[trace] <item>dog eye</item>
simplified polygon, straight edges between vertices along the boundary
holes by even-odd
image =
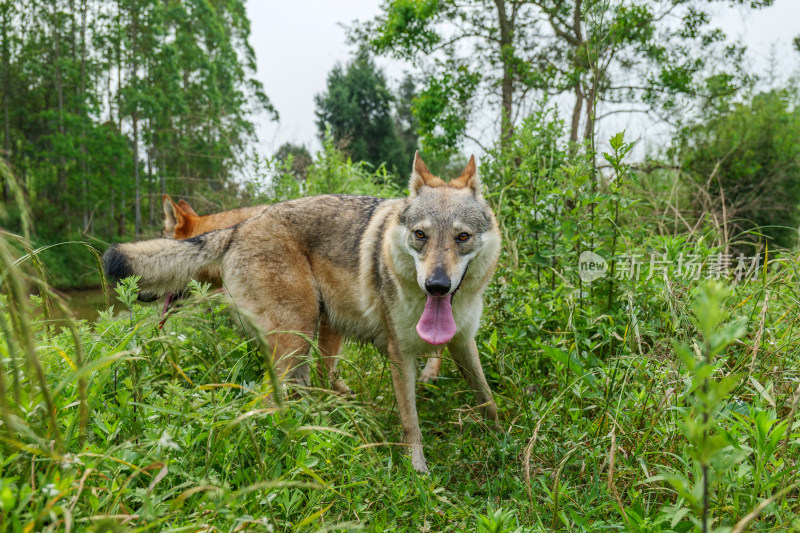
[[[414,233],[415,237],[420,240],[422,240],[426,239],[426,236],[424,232],[420,230],[416,230]]]
[[[471,235],[465,232],[462,232],[457,236],[457,240],[463,242],[464,242],[468,241],[471,236]]]

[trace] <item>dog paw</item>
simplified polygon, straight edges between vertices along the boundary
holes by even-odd
[[[423,370],[421,374],[420,375],[419,380],[421,383],[430,384],[436,382],[438,375],[436,374],[432,374]]]
[[[440,372],[441,368],[441,358],[429,358],[426,364],[419,377],[419,381],[423,383],[432,383],[436,381]]]
[[[345,382],[337,378],[333,383],[332,390],[341,396],[346,397],[355,397],[355,392],[347,386]]]
[[[429,472],[426,460],[421,450],[412,450],[411,461],[412,465],[418,473],[427,473]]]

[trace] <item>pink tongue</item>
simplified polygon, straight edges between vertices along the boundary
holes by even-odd
[[[428,295],[425,305],[423,313],[416,327],[416,330],[422,340],[433,345],[440,345],[449,342],[453,337],[457,330],[453,315],[451,299],[453,295],[448,295],[440,297]]]
[[[165,300],[161,316],[163,319],[166,315],[170,305],[175,295],[171,292],[168,292],[165,296]]]

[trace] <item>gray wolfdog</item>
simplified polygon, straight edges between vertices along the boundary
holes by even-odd
[[[246,207],[202,216],[197,214],[185,200],[181,200],[176,204],[166,193],[163,197],[163,207],[165,218],[162,236],[180,240],[187,239],[215,230],[231,227],[255,216],[269,206]],[[349,387],[339,378],[336,369],[343,340],[341,335],[328,326],[325,314],[322,314],[317,330],[317,346],[321,356],[320,361],[316,368],[321,383],[330,385],[333,390],[343,394],[351,394]],[[441,367],[440,353],[435,357],[429,357],[420,375],[419,380],[427,383],[435,381],[438,377]],[[217,288],[223,285],[219,265],[213,265],[218,268],[209,268],[201,275],[197,277],[199,281],[208,282]],[[170,293],[166,297],[162,316],[165,317],[170,306],[178,295]]]
[[[104,272],[115,280],[138,274],[141,299],[153,299],[184,289],[189,280],[211,269],[218,269],[235,304],[249,312],[257,326],[265,332],[279,372],[300,385],[308,385],[311,377],[305,357],[310,348],[307,338],[314,338],[322,321],[340,336],[372,343],[388,357],[406,445],[410,447],[413,468],[427,472],[415,400],[416,358],[445,344],[477,400],[485,417],[494,424],[498,420],[497,409],[483,372],[474,338],[482,310],[482,295],[491,278],[500,253],[501,237],[495,217],[484,199],[473,156],[460,176],[447,183],[432,175],[416,153],[407,198],[395,199],[340,195],[327,195],[298,199],[268,206],[256,215],[229,228],[216,230],[186,240],[158,239],[110,246],[104,256]]]

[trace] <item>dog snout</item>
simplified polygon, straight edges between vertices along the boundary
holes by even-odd
[[[425,288],[428,293],[435,296],[442,296],[448,293],[451,287],[451,282],[444,270],[439,268],[439,269],[434,270],[433,274],[425,281]]]

